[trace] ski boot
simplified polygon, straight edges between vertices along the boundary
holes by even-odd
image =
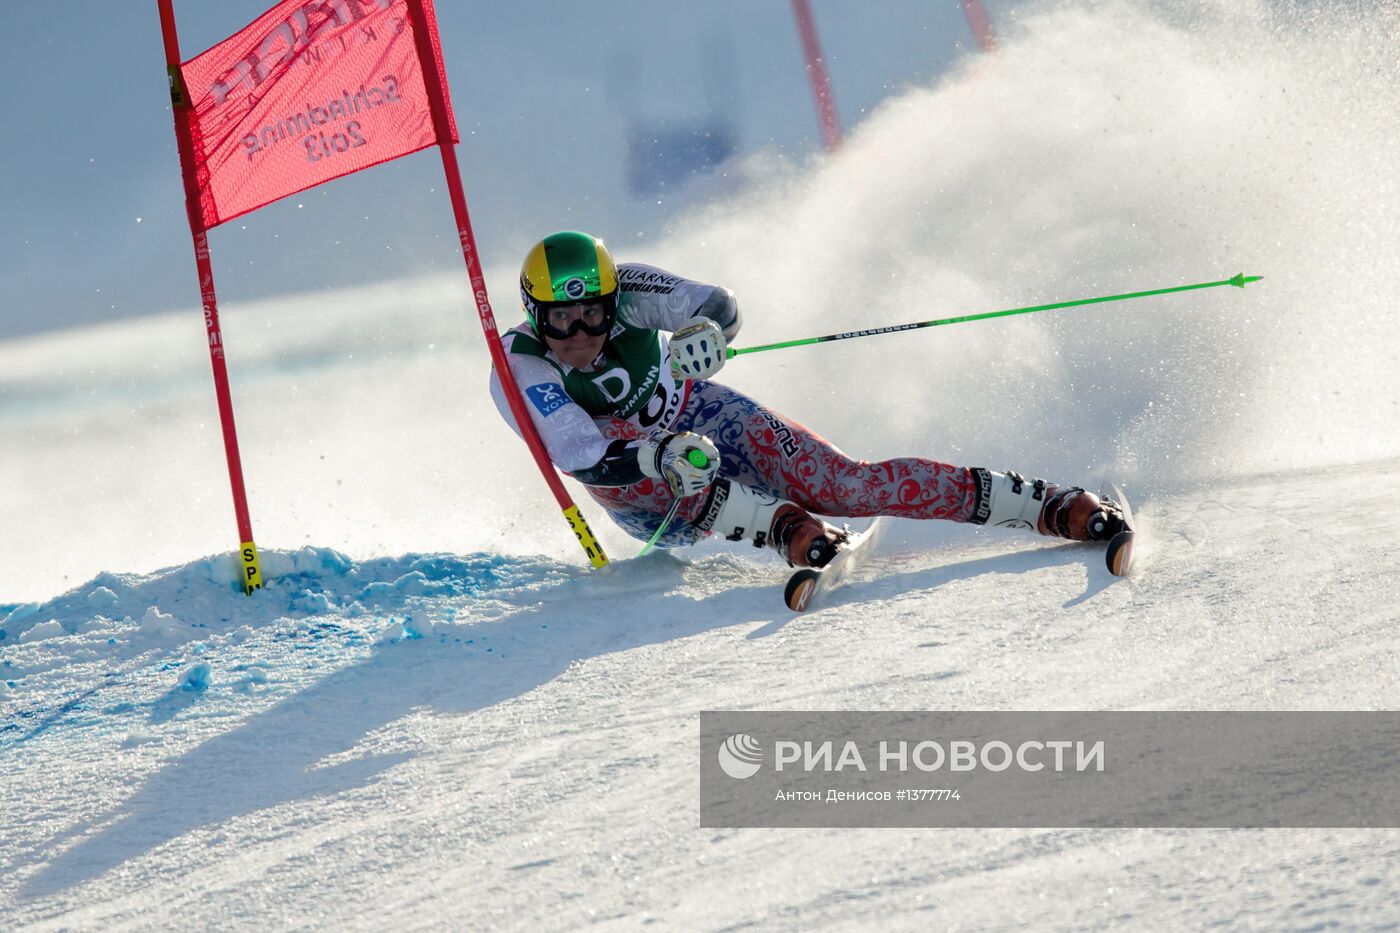
[[[837,552],[838,545],[847,538],[846,533],[827,524],[793,503],[720,478],[713,484],[701,516],[694,523],[698,529],[723,535],[728,540],[737,541],[751,538],[755,547],[771,547],[784,557],[790,566],[820,568],[830,562]]]
[[[981,468],[973,468],[977,489],[972,523],[1004,527],[1033,529],[1044,535],[1091,542],[1107,541],[1127,527],[1123,509],[1111,499],[1102,499],[1080,487],[1064,487],[1048,484],[1039,479],[1028,481],[1015,472],[999,473]]]

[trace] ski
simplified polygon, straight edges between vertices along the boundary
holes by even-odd
[[[1110,499],[1121,507],[1124,517],[1124,529],[1112,536],[1109,540],[1105,556],[1107,567],[1110,573],[1116,576],[1127,576],[1132,569],[1135,534],[1134,520],[1130,505],[1126,497],[1118,486],[1112,483],[1106,483],[1099,494],[1101,499]]]
[[[814,607],[820,597],[842,585],[850,573],[864,562],[871,552],[870,545],[879,532],[883,524],[881,518],[877,518],[862,531],[851,533],[847,540],[838,546],[837,555],[823,568],[802,568],[795,571],[786,585],[784,597],[789,608],[795,612],[802,612]]]

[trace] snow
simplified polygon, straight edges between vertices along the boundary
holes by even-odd
[[[1336,485],[1366,485],[1380,502],[1400,503],[1400,473],[1393,461],[1141,502],[1151,548],[1137,577],[1113,580],[1092,550],[1025,537],[896,523],[878,559],[825,609],[796,618],[780,606],[780,563],[711,547],[689,559],[663,554],[623,562],[605,578],[559,561],[439,555],[361,562],[312,549],[274,554],[284,566],[316,567],[248,599],[228,584],[211,594],[202,561],[121,582],[114,590],[124,604],[156,604],[205,625],[197,640],[148,646],[133,637],[134,621],[5,649],[18,684],[0,758],[8,912],[22,923],[52,921],[81,927],[173,923],[194,909],[211,926],[237,925],[256,915],[355,928],[391,918],[561,929],[606,919],[629,927],[651,919],[683,925],[1007,925],[1021,918],[1073,926],[1095,919],[1169,927],[1211,920],[1269,927],[1390,922],[1400,853],[1393,831],[1014,831],[702,832],[696,828],[695,716],[706,708],[1382,708],[1395,696],[1400,658],[1392,632],[1400,584],[1351,557],[1396,547],[1400,508],[1335,497]],[[374,613],[307,613],[294,605],[309,590],[338,606],[380,582],[387,592]],[[439,588],[431,593],[392,587],[411,566]],[[40,606],[38,617],[71,610],[84,587]],[[1312,536],[1298,533],[1323,508],[1335,519]]]
[[[912,88],[866,119],[837,157],[773,176],[699,216],[644,259],[734,286],[748,316],[743,343],[1248,273],[1267,276],[1257,286],[738,358],[721,377],[870,457],[914,452],[1085,483],[1122,479],[1144,529],[1134,577],[1110,578],[1098,551],[1000,531],[895,521],[851,584],[807,616],[786,612],[776,556],[719,542],[645,557],[579,492],[582,508],[614,559],[610,573],[589,572],[523,448],[496,416],[485,394],[487,363],[457,276],[224,307],[224,332],[266,589],[242,596],[201,323],[196,312],[0,344],[0,438],[23,455],[0,460],[0,835],[0,917],[16,928],[240,927],[775,928],[1384,928],[1399,923],[1400,838],[1394,830],[699,830],[697,715],[707,709],[1392,709],[1399,694],[1400,352],[1393,330],[1396,135],[1375,115],[1396,112],[1393,50],[1378,51],[1370,22],[1317,11],[1283,29],[1263,4],[1135,5],[1026,7],[999,51],[932,88]],[[513,304],[513,270],[492,271],[499,317]]]
[[[19,637],[20,642],[38,641],[63,635],[67,632],[58,620],[54,619],[31,627],[24,631]]]

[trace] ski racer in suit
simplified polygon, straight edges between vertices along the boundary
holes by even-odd
[[[617,266],[602,240],[573,230],[548,235],[530,250],[522,267],[521,292],[526,320],[502,336],[511,373],[553,464],[580,482],[617,523],[640,540],[650,539],[677,498],[682,502],[656,545],[677,548],[712,534],[774,548],[793,566],[823,566],[836,553],[844,534],[816,516],[855,517],[883,515],[1017,527],[1081,541],[1105,540],[1124,526],[1117,506],[1081,489],[913,456],[873,462],[851,458],[812,430],[713,380],[742,321],[733,293],[635,262]],[[493,370],[490,391],[504,419],[520,433]]]

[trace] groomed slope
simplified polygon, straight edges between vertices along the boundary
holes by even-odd
[[[1260,477],[1225,489],[1185,490],[1141,504],[1148,544],[1137,577],[1113,580],[1092,551],[1021,536],[899,523],[878,560],[827,609],[795,618],[780,605],[777,561],[706,548],[690,560],[664,555],[624,562],[603,578],[548,560],[426,556],[358,563],[324,549],[272,555],[281,582],[252,600],[237,594],[224,562],[204,561],[145,577],[103,576],[44,606],[12,608],[4,625],[8,687],[0,744],[0,911],[20,924],[92,927],[199,922],[234,927],[257,915],[285,922],[365,928],[396,922],[565,928],[602,920],[723,928],[762,920],[783,929],[835,925],[1006,925],[1029,919],[1091,929],[1109,922],[1172,925],[1218,922],[1269,928],[1392,923],[1398,851],[1394,831],[718,831],[697,829],[697,713],[704,709],[1361,709],[1393,706],[1399,657],[1393,633],[1400,582],[1376,570],[1378,555],[1400,553],[1398,464],[1388,461],[1345,470]]]

